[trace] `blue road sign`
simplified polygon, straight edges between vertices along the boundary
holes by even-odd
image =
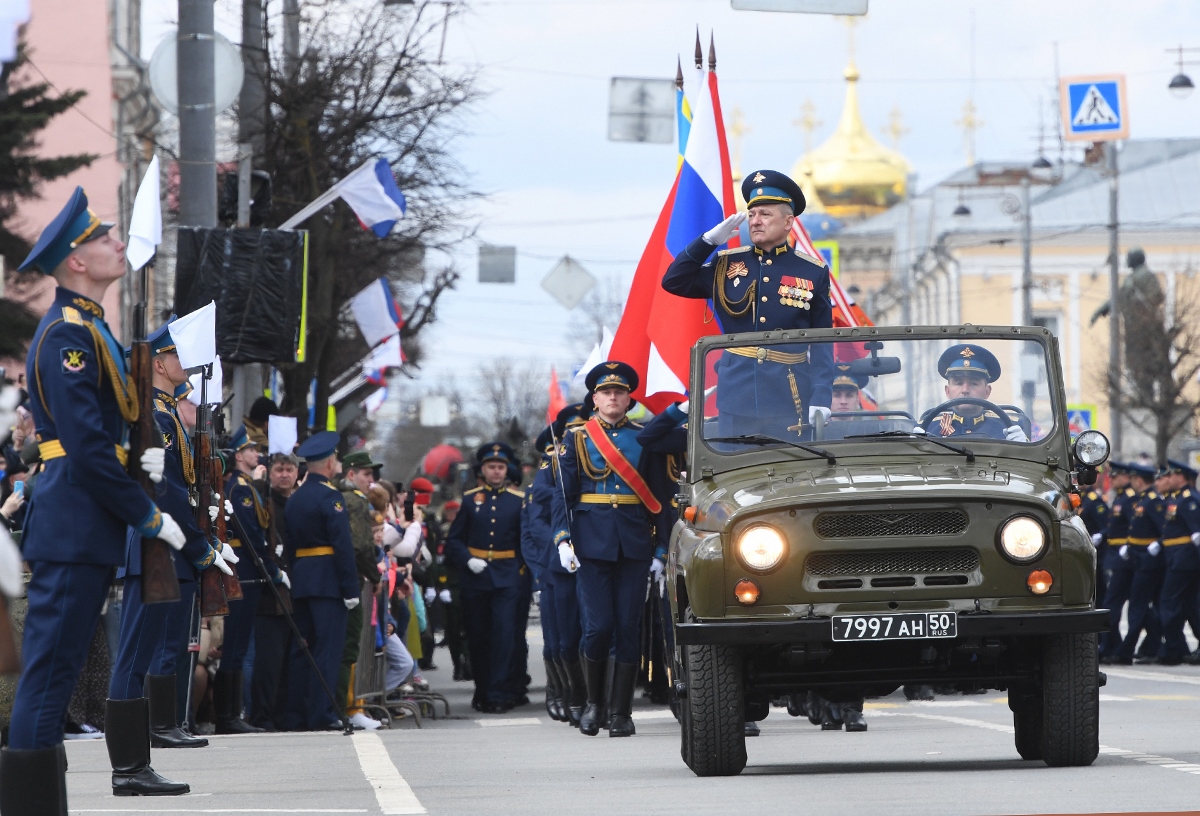
[[[1072,77],[1062,78],[1060,89],[1061,107],[1065,139],[1075,141],[1103,141],[1127,138],[1129,132],[1128,107],[1123,74],[1100,76]]]

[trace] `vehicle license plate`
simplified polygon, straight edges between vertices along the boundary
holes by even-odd
[[[832,618],[833,641],[867,641],[936,638],[956,638],[956,612],[927,612],[870,615],[836,616]]]

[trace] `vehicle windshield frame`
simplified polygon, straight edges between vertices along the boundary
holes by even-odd
[[[1053,428],[1041,439],[1027,443],[1015,443],[978,436],[949,440],[955,445],[968,447],[979,460],[1002,458],[1064,466],[1069,464],[1069,442],[1060,355],[1056,338],[1045,327],[963,326],[894,326],[791,330],[718,335],[701,338],[693,348],[691,381],[695,384],[704,383],[707,355],[724,348],[750,345],[769,346],[776,344],[827,341],[848,342],[879,341],[892,342],[933,341],[972,342],[981,340],[1034,341],[1042,347]],[[755,465],[793,462],[802,467],[821,469],[836,467],[782,440],[777,445],[761,446],[711,445],[704,437],[704,403],[694,399],[689,406],[689,455],[691,466],[688,480],[695,483],[709,473],[722,472]],[[838,468],[857,460],[919,458],[921,462],[942,461],[964,464],[964,456],[915,436],[881,445],[874,439],[864,437],[799,441],[828,450],[836,456]],[[935,406],[920,406],[915,420],[919,422],[921,413]]]

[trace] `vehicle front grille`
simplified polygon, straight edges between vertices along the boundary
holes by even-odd
[[[962,534],[968,527],[968,518],[964,512],[957,510],[934,510],[885,513],[821,513],[814,522],[814,530],[819,537],[840,539],[853,538],[952,536]]]
[[[979,562],[978,553],[972,549],[950,549],[946,550],[932,550],[872,552],[814,553],[807,558],[805,569],[808,574],[821,577],[902,574],[910,575],[936,573],[969,573],[977,568]]]

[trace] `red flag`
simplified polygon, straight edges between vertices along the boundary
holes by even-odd
[[[547,412],[547,424],[553,423],[559,413],[567,404],[558,380],[556,370],[552,366],[548,394],[549,398]]]
[[[833,305],[832,324],[834,328],[852,328],[862,326],[874,326],[873,322],[844,289],[830,271],[830,297]],[[798,248],[819,264],[826,265],[823,255],[817,250],[799,217],[793,220],[790,236],[792,245]],[[866,356],[867,352],[860,343],[838,343],[835,347],[835,361],[840,362],[848,362]]]

